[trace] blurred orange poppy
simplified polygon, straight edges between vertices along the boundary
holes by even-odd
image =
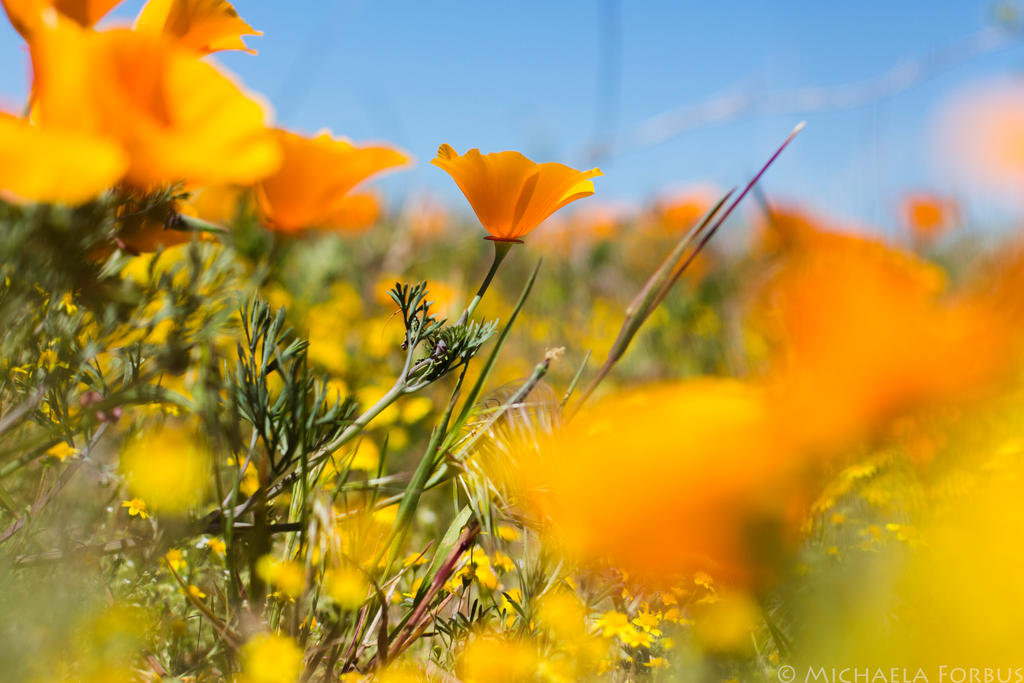
[[[27,201],[77,203],[93,198],[117,182],[127,166],[127,158],[116,143],[108,139],[83,133],[42,128],[9,114],[0,113],[0,195],[7,201]]]
[[[85,31],[63,21],[36,36],[31,48],[35,80],[35,107],[32,114],[41,125],[101,135],[117,141],[130,158],[125,180],[142,188],[181,180],[195,184],[252,183],[273,171],[280,162],[280,152],[272,133],[265,126],[265,109],[213,66],[198,59],[194,53],[161,38],[123,29],[103,32]]]
[[[916,239],[922,241],[930,241],[954,226],[958,220],[958,208],[956,202],[951,199],[928,193],[913,193],[905,196],[901,203],[901,212],[904,223]]]
[[[408,164],[410,160],[405,154],[391,147],[369,145],[357,146],[345,139],[332,137],[328,131],[309,138],[278,129],[275,134],[283,153],[283,162],[276,172],[262,180],[256,187],[258,204],[269,226],[284,232],[294,232],[313,227],[335,227],[345,208],[349,191],[369,178],[386,170]]]
[[[26,40],[30,40],[35,32],[44,28],[47,24],[51,25],[56,18],[48,19],[47,14],[54,11],[84,27],[91,27],[110,11],[115,6],[122,0],[3,0],[3,5],[13,26]]]
[[[180,45],[204,54],[224,50],[240,50],[255,54],[255,50],[248,48],[242,39],[244,35],[261,36],[262,32],[254,30],[250,25],[240,18],[234,7],[224,0],[148,0],[136,20],[135,29],[142,32],[162,34]]]
[[[508,151],[484,155],[476,148],[460,156],[450,145],[442,144],[432,163],[448,173],[463,192],[491,239],[502,241],[516,241],[536,227],[553,213],[573,201],[592,195],[595,191],[591,178],[603,175],[599,169],[579,171],[559,163],[535,163],[518,152]]]
[[[783,549],[796,538],[803,507],[803,464],[792,455],[760,390],[733,380],[707,378],[614,394],[578,415],[534,452],[527,444],[516,449],[526,460],[511,464],[510,473],[524,485],[523,496],[546,524],[548,541],[573,558],[592,565],[607,561],[648,583],[664,585],[681,573],[703,571],[735,581],[757,581],[777,567]]]
[[[664,197],[657,202],[655,210],[655,218],[657,227],[664,232],[677,237],[682,235],[696,225],[699,220],[703,217],[723,194],[713,187],[707,186],[696,186]]]
[[[940,113],[938,128],[939,142],[951,166],[959,173],[963,173],[995,190],[1009,190],[1017,193],[1024,182],[1024,85],[1017,80],[973,85],[956,94]]]
[[[369,229],[378,222],[382,215],[383,211],[381,200],[376,193],[369,191],[364,192],[353,192],[346,195],[335,212],[327,221],[327,225],[340,231],[356,233]]]
[[[942,403],[970,400],[1000,376],[1009,358],[1006,322],[978,297],[954,296],[945,291],[945,276],[937,267],[867,238],[821,232],[789,251],[764,290],[766,320],[772,321],[778,349],[769,376],[781,420],[811,446],[828,448],[873,433],[895,417]]]

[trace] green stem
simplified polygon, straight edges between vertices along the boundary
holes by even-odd
[[[490,284],[498,268],[509,252],[514,242],[493,240],[495,251],[494,258],[489,270],[475,296],[458,320],[457,325],[465,324],[472,315],[482,299]]]

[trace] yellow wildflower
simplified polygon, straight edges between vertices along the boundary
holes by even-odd
[[[303,652],[291,638],[274,634],[258,634],[251,639],[242,647],[243,677],[244,683],[296,683],[303,671]]]
[[[306,579],[304,569],[299,563],[289,560],[280,560],[268,554],[259,558],[256,567],[257,574],[263,581],[276,587],[286,596],[293,599],[301,595],[306,585]]]
[[[174,572],[179,573],[186,568],[187,564],[180,549],[172,548],[164,556],[164,560],[170,568],[174,570]]]
[[[61,442],[47,449],[46,454],[57,459],[61,462],[63,462],[68,458],[77,455],[78,451],[71,446],[66,442]]]
[[[123,501],[120,506],[123,508],[128,508],[128,514],[131,516],[138,516],[144,519],[148,519],[149,515],[147,505],[144,501],[138,498],[135,498]]]

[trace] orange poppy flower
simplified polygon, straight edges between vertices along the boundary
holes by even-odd
[[[352,189],[373,175],[409,163],[409,158],[403,153],[391,147],[367,145],[358,147],[347,140],[333,137],[327,131],[310,138],[278,129],[275,134],[284,155],[280,169],[257,184],[256,193],[260,209],[270,227],[285,232],[294,232],[313,227],[333,227],[345,208],[348,194]]]
[[[261,36],[262,32],[254,30],[250,25],[240,18],[233,6],[224,0],[149,0],[140,12],[135,24],[135,29],[142,32],[162,34],[182,46],[204,54],[226,50],[240,50],[255,54],[255,50],[248,48],[242,40],[243,35]]]
[[[501,241],[516,241],[536,227],[553,213],[573,201],[592,195],[594,188],[591,178],[603,175],[599,169],[579,171],[559,163],[536,163],[519,153],[508,151],[484,155],[476,148],[460,156],[450,145],[442,144],[432,163],[448,173],[463,192],[484,228],[490,233],[489,239]]]
[[[697,186],[666,196],[657,202],[655,212],[655,219],[658,228],[665,233],[678,238],[694,227],[697,223],[710,209],[722,195],[723,193],[710,186]]]
[[[84,31],[64,21],[37,35],[31,47],[35,81],[35,117],[41,125],[98,134],[116,140],[130,157],[125,180],[141,188],[182,180],[197,185],[221,183],[252,183],[272,172],[280,162],[280,152],[272,133],[264,126],[265,110],[215,67],[196,58],[196,54],[163,39],[123,29],[104,32]]]
[[[521,494],[529,509],[538,514],[550,545],[591,566],[606,561],[648,583],[665,585],[679,574],[700,571],[735,581],[755,582],[771,573],[775,558],[796,536],[805,501],[803,463],[785,444],[785,436],[772,419],[771,408],[760,389],[732,380],[704,378],[671,385],[651,386],[612,395],[577,415],[570,423],[534,449],[525,443],[513,448],[515,462],[487,471],[505,471],[522,486]]]
[[[905,196],[900,207],[904,222],[916,239],[924,241],[930,241],[955,225],[958,219],[958,209],[956,203],[950,199],[927,193],[915,193]]]
[[[949,165],[954,168],[957,174],[998,192],[1010,190],[1016,194],[1024,181],[1024,85],[1017,81],[1008,81],[972,85],[956,94],[940,113],[937,129],[940,147]]]
[[[118,145],[111,140],[82,133],[42,128],[7,113],[0,113],[0,194],[6,201],[26,201],[77,203],[93,198],[118,181],[127,166],[127,159]]]
[[[48,23],[46,18],[48,12],[54,11],[84,27],[91,27],[122,0],[3,0],[3,5],[14,28],[28,41]]]
[[[998,380],[1011,358],[1006,320],[980,298],[946,293],[942,270],[903,252],[866,238],[829,233],[822,233],[787,253],[765,290],[767,318],[774,324],[772,338],[780,344],[768,377],[781,420],[813,447],[828,449],[875,433],[895,418],[942,404],[970,400]]]
[[[381,199],[373,192],[353,192],[346,195],[333,216],[328,219],[326,225],[343,232],[357,233],[368,229],[378,222],[383,212]]]

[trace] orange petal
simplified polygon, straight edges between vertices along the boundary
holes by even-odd
[[[282,165],[274,174],[262,180],[257,187],[257,198],[262,212],[272,227],[289,232],[317,226],[329,226],[343,208],[347,194],[355,187],[370,177],[389,169],[408,164],[409,160],[405,154],[393,148],[381,146],[356,146],[343,139],[336,139],[325,133],[309,138],[279,129],[275,134],[283,153]]]
[[[46,13],[53,10],[84,27],[91,27],[122,0],[3,0],[3,4],[13,26],[26,40],[30,40],[37,31],[44,28],[48,22]]]
[[[233,6],[224,0],[149,0],[140,13],[135,24],[135,29],[144,32],[162,34],[182,46],[204,54],[224,50],[240,50],[256,53],[245,45],[242,35],[263,35],[239,17]]]
[[[558,163],[537,164],[517,152],[508,151],[483,155],[475,148],[460,156],[447,143],[439,148],[438,155],[432,163],[448,173],[463,192],[484,228],[495,238],[506,240],[515,239],[528,233],[554,212],[574,200],[593,194],[593,185],[588,179],[602,174],[598,169],[582,172]]]
[[[244,93],[213,65],[200,60],[194,51],[183,49],[164,39],[128,30],[88,32],[63,24],[38,36],[32,47],[38,119],[44,124],[99,134],[118,140],[130,157],[127,181],[142,187],[185,180],[194,184],[252,183],[272,172],[280,162],[280,153],[272,132],[265,127],[265,107]]]
[[[127,166],[127,160],[117,144],[107,139],[71,132],[50,130],[35,126],[8,114],[0,114],[0,188],[7,199],[46,202],[80,203],[96,196],[117,182]]]

